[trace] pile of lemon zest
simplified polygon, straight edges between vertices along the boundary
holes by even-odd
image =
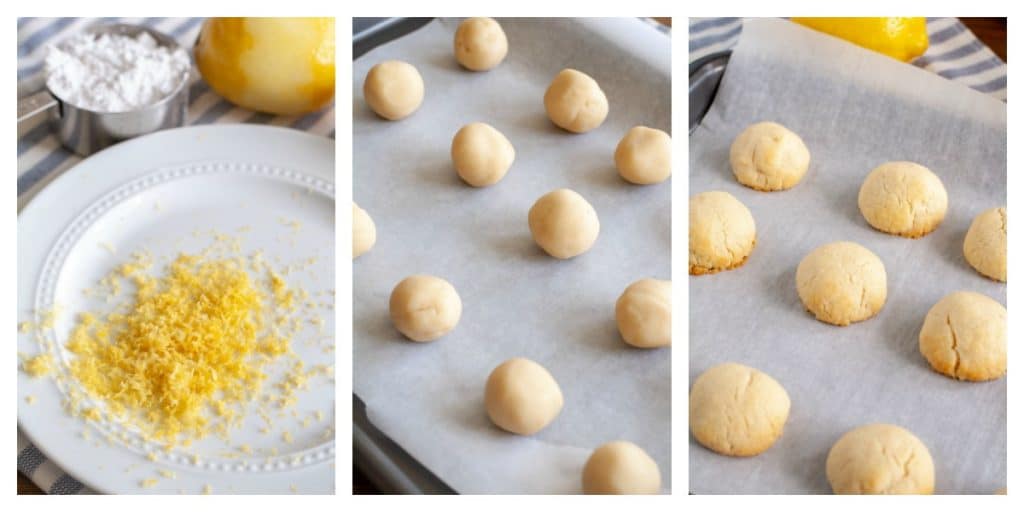
[[[158,482],[158,480],[154,479],[145,479],[140,482],[140,487],[147,488],[151,488],[155,486]]]
[[[32,331],[35,327],[34,323],[30,321],[24,321],[19,323],[18,329],[19,333],[28,333]]]
[[[238,447],[239,451],[240,451],[245,454],[250,455],[254,452],[253,451],[251,446],[247,444],[243,444]]]
[[[162,469],[157,471],[159,472],[158,473],[165,478],[170,479],[176,479],[177,477],[176,472],[170,470]]]
[[[154,461],[156,461],[158,457],[156,453],[154,452],[149,452],[146,457],[147,457],[148,460],[156,462]]]
[[[51,355],[47,354],[41,354],[28,359],[23,362],[22,365],[23,370],[31,377],[36,378],[49,375],[53,372],[53,359]]]

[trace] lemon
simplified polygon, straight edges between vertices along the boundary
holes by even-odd
[[[925,17],[860,17],[856,18],[792,17],[791,21],[840,38],[862,47],[881,53],[902,61],[908,62],[925,53],[928,47],[928,37]]]
[[[205,21],[195,48],[195,59],[200,72],[211,88],[232,103],[251,110],[282,115],[297,115],[319,110],[333,100],[335,84],[335,27],[333,18],[212,18]]]

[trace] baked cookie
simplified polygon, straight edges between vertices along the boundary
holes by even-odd
[[[1007,367],[1007,311],[1000,303],[983,294],[965,291],[958,291],[947,295],[932,307],[927,314],[919,335],[919,350],[937,372],[961,380],[982,381],[995,379],[1005,375]]]
[[[1006,207],[998,207],[983,212],[974,219],[966,235],[963,248],[965,258],[972,267],[983,275],[997,281],[1006,282],[1007,262],[1007,254]]]
[[[726,363],[710,368],[698,377],[691,390],[689,400],[690,428],[696,440],[704,446],[718,453],[733,456],[752,456],[764,452],[781,436],[790,408],[790,400],[784,388],[770,376],[753,368],[734,363]]]
[[[947,210],[948,198],[946,190],[940,179],[926,167],[912,162],[889,162],[879,166],[870,172],[859,190],[858,203],[860,211],[869,224],[876,229],[883,232],[910,238],[918,238],[931,232],[943,221]]]
[[[887,295],[887,279],[884,264],[874,253],[860,245],[852,242],[841,241],[827,244],[816,248],[801,261],[796,271],[796,283],[798,294],[806,309],[822,322],[842,326],[867,319],[878,313],[885,303]]]
[[[910,432],[898,426],[885,424],[868,424],[845,433],[831,448],[826,463],[826,475],[835,494],[932,494],[934,487],[934,467],[932,458],[926,446]]]
[[[745,205],[729,193],[720,191],[710,191],[691,196],[689,207],[689,274],[694,275],[710,274],[739,267],[745,263],[756,243],[756,229],[753,217]]]
[[[809,167],[810,154],[805,144],[799,136],[782,125],[771,122],[761,122],[749,126],[737,136],[730,148],[730,162],[734,175],[741,184],[759,191],[775,191],[788,189],[800,182]]]

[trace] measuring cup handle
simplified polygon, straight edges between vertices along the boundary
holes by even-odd
[[[44,111],[48,110],[57,106],[57,100],[48,91],[44,90],[18,100],[18,124]]]

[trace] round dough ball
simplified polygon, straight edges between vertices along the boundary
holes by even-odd
[[[377,64],[371,68],[366,77],[363,89],[365,100],[372,110],[383,118],[394,121],[407,117],[419,108],[424,98],[424,81],[415,67],[408,63],[396,60],[389,60]]]
[[[436,340],[453,330],[459,321],[462,310],[461,299],[453,286],[444,279],[428,275],[413,275],[402,280],[392,291],[389,304],[392,322],[401,333],[413,341],[423,342]]]
[[[919,350],[937,372],[960,380],[981,381],[996,379],[1004,375],[1007,369],[1007,311],[1000,303],[983,294],[965,291],[958,291],[947,295],[932,307],[927,314],[919,335]]]
[[[726,363],[710,368],[699,376],[691,389],[689,401],[690,428],[695,438],[699,443],[717,453],[733,456],[754,456],[770,448],[781,435],[790,410],[790,399],[784,388],[775,379],[760,371],[737,363]]]
[[[887,279],[884,264],[873,252],[856,243],[841,241],[820,246],[804,257],[797,268],[796,283],[798,294],[805,307],[820,321],[839,326],[843,326],[870,318],[879,312],[887,298]]]
[[[468,184],[475,187],[489,186],[501,180],[505,175],[515,159],[515,150],[507,138],[500,132],[488,124],[477,122],[463,126],[454,136],[451,147],[451,157],[458,175]]]
[[[689,214],[689,274],[694,275],[710,274],[740,267],[746,262],[756,243],[756,229],[754,220],[749,209],[729,193],[720,191],[709,191],[690,197]]]
[[[544,104],[548,115],[554,124],[568,131],[576,133],[584,133],[601,125],[607,116],[609,108],[606,96],[594,79],[582,72],[572,69],[564,69],[558,73],[549,86],[544,96]]]
[[[889,162],[879,166],[869,173],[859,191],[858,204],[862,214],[869,224],[879,231],[910,238],[918,238],[932,232],[944,219],[948,203],[947,192],[940,179],[926,167],[912,162]]]
[[[591,495],[620,495],[659,494],[661,486],[661,475],[656,461],[637,445],[627,441],[613,441],[598,447],[588,459],[583,469],[582,482],[584,493]]]
[[[559,386],[554,378],[544,367],[533,361],[523,358],[514,358],[506,361],[493,370],[487,381],[485,391],[485,406],[488,414],[493,423],[504,430],[521,435],[531,435],[539,431],[552,422],[559,413],[563,405],[563,397]]]
[[[737,136],[730,148],[730,163],[735,176],[741,184],[760,191],[775,191],[788,189],[800,182],[809,167],[810,154],[802,139],[796,134],[780,124],[769,122],[761,122],[749,126]]]
[[[456,59],[463,67],[473,71],[484,71],[492,69],[502,62],[508,51],[508,43],[506,35],[498,22],[491,18],[485,17],[466,18],[459,26],[454,36],[454,51]]]
[[[985,276],[998,281],[1006,282],[1007,262],[1007,246],[1006,213],[1005,206],[988,210],[978,215],[973,221],[966,235],[963,248],[965,258],[974,269]]]
[[[353,259],[355,259],[372,248],[375,244],[376,240],[376,230],[374,222],[367,212],[353,202],[352,207],[353,235],[352,245],[353,253]]]
[[[616,166],[620,175],[624,179],[632,183],[642,185],[659,183],[667,179],[671,174],[671,138],[665,131],[641,126],[637,126],[630,129],[620,141],[616,149],[614,157]]]
[[[926,446],[910,432],[898,426],[885,424],[868,424],[845,433],[832,447],[827,457],[826,468],[827,477],[835,494],[932,494],[934,487],[934,467],[932,458]]]
[[[599,233],[600,225],[596,211],[583,197],[574,191],[562,188],[548,193],[537,200],[528,212],[528,224],[535,242],[551,256],[561,259],[568,259],[588,251],[594,245]]]
[[[672,296],[671,281],[651,279],[641,279],[629,285],[617,300],[615,310],[616,321],[623,340],[630,345],[642,348],[653,348],[671,345],[671,300]]]

